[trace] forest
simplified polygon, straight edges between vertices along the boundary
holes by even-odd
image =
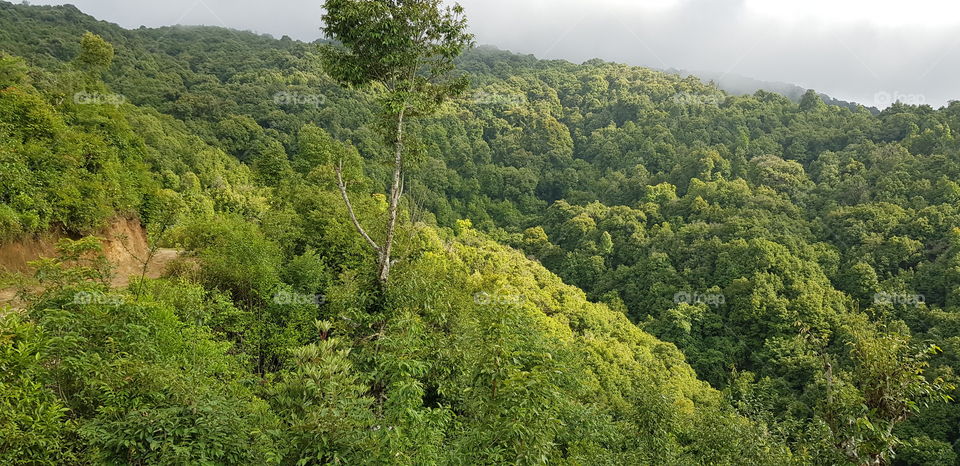
[[[863,106],[829,104],[814,90],[795,100],[766,91],[736,97],[698,78],[596,60],[578,64],[474,46],[461,11],[439,3],[330,0],[317,26],[336,39],[311,43],[215,27],[120,28],[68,6],[42,7],[0,2],[0,247],[58,232],[56,253],[31,261],[29,273],[0,269],[0,289],[17,290],[16,299],[0,306],[0,464],[755,464],[960,465],[960,407],[956,404],[960,351],[960,139],[960,100],[940,108],[896,103],[878,113]],[[148,239],[143,271],[119,288],[100,231],[119,218],[142,223]],[[408,43],[383,41],[375,27],[393,17],[366,4],[405,10],[438,30],[427,64],[410,64]],[[148,262],[160,248],[179,251],[160,278],[147,278]]]

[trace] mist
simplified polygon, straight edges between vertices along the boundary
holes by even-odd
[[[721,81],[743,77],[794,84],[839,98],[881,108],[895,101],[938,107],[960,98],[960,6],[946,1],[916,0],[907,5],[897,2],[852,0],[793,2],[778,0],[597,0],[588,2],[569,0],[462,0],[478,43],[545,58],[582,62],[594,58],[666,70],[683,70]],[[156,2],[113,0],[76,0],[70,2],[86,13],[127,27],[201,24],[221,26],[310,41],[321,37],[322,0],[172,0]],[[61,4],[66,2],[36,1],[32,4]]]

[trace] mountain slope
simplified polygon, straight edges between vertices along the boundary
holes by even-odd
[[[885,455],[886,461],[951,464],[955,461],[960,413],[955,404],[944,404],[957,370],[958,245],[960,157],[960,103],[940,109],[896,104],[880,113],[828,105],[813,92],[794,101],[767,91],[736,97],[700,81],[647,69],[594,61],[578,65],[480,48],[463,55],[458,64],[474,84],[470,95],[411,127],[412,148],[406,209],[411,225],[426,224],[459,232],[461,219],[470,218],[478,231],[521,250],[569,283],[583,288],[590,300],[619,311],[644,330],[678,346],[701,379],[726,392],[738,410],[787,440],[798,456],[830,463]],[[339,88],[324,75],[315,45],[214,28],[170,28],[125,31],[68,10],[11,7],[0,18],[7,38],[0,44],[52,69],[69,71],[71,55],[37,46],[55,41],[71,48],[85,28],[101,32],[117,45],[117,58],[104,75],[111,91],[144,108],[180,120],[177,127],[202,139],[203,149],[179,149],[155,130],[145,134],[188,156],[214,147],[244,162],[235,169],[254,178],[259,187],[213,197],[216,211],[240,215],[223,226],[213,222],[184,223],[183,245],[210,256],[208,286],[228,290],[236,301],[255,306],[271,283],[304,279],[302,293],[313,294],[344,270],[362,271],[370,258],[343,216],[329,165],[342,158],[353,174],[354,197],[372,219],[382,209],[381,198],[388,170],[373,96],[362,90]],[[234,238],[234,230],[250,235],[268,251],[280,250],[283,259],[238,249],[217,237]],[[175,193],[196,185],[179,167],[155,180]],[[279,352],[257,351],[256,370],[273,371],[285,359]],[[309,312],[286,335],[310,335]],[[218,188],[217,178],[201,178],[203,189]],[[359,309],[380,309],[384,303],[360,301]],[[497,290],[483,290],[479,300],[491,299]],[[248,261],[241,266],[224,258],[233,255]],[[249,193],[256,202],[235,196]]]
[[[293,463],[297,462],[400,463],[726,463],[742,460],[780,465],[790,454],[757,425],[735,414],[719,393],[698,379],[673,345],[660,342],[602,304],[596,304],[546,270],[461,222],[455,234],[424,223],[404,222],[396,285],[377,298],[370,255],[347,223],[327,165],[305,166],[306,175],[295,172],[284,158],[255,161],[253,171],[192,135],[185,124],[132,104],[69,97],[114,95],[91,74],[64,63],[47,72],[5,55],[0,62],[0,127],[6,240],[56,227],[71,233],[88,233],[119,212],[142,217],[155,240],[187,249],[189,258],[174,268],[172,277],[110,291],[108,266],[95,239],[61,243],[60,257],[36,263],[41,291],[22,313],[0,313],[0,413],[0,458],[7,463]],[[357,196],[362,219],[368,221],[384,208],[376,196]],[[344,145],[322,137],[313,147],[322,153],[347,150]],[[370,186],[358,166],[353,169],[359,186]],[[68,185],[90,188],[71,196]],[[44,204],[20,202],[26,196]]]

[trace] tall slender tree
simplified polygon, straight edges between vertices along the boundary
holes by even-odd
[[[400,199],[403,193],[403,176],[406,151],[405,128],[410,119],[435,113],[444,102],[463,93],[467,87],[467,78],[454,76],[455,67],[454,60],[466,49],[473,45],[473,36],[466,31],[467,25],[461,5],[444,6],[442,0],[327,0],[323,31],[334,43],[323,48],[324,65],[328,74],[343,85],[365,87],[376,90],[379,94],[385,125],[382,132],[393,149],[393,173],[384,239],[378,243],[364,228],[354,212],[342,174],[342,162],[335,165],[339,188],[354,226],[378,255],[378,278],[383,285],[389,279]]]

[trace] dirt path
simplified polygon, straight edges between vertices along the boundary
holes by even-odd
[[[111,261],[115,268],[115,276],[111,283],[114,288],[122,288],[128,286],[131,281],[138,279],[143,272],[142,263],[132,257],[127,257],[121,262],[117,262]],[[149,262],[146,272],[145,277],[149,279],[156,279],[165,275],[171,263],[181,255],[181,250],[163,248],[158,250]]]
[[[109,225],[93,235],[103,239],[103,253],[114,269],[114,278],[111,284],[114,288],[124,288],[133,280],[138,279],[143,272],[143,263],[149,255],[149,248],[144,229],[137,220],[117,218],[111,221]],[[54,233],[0,245],[0,269],[31,276],[33,271],[27,264],[42,257],[51,257],[56,255],[56,242],[67,236]],[[158,249],[150,260],[146,272],[146,278],[154,279],[162,277],[167,271],[171,263],[180,256],[181,252],[175,249]],[[0,308],[7,306],[15,308],[22,305],[17,298],[18,289],[14,288],[0,289]]]

